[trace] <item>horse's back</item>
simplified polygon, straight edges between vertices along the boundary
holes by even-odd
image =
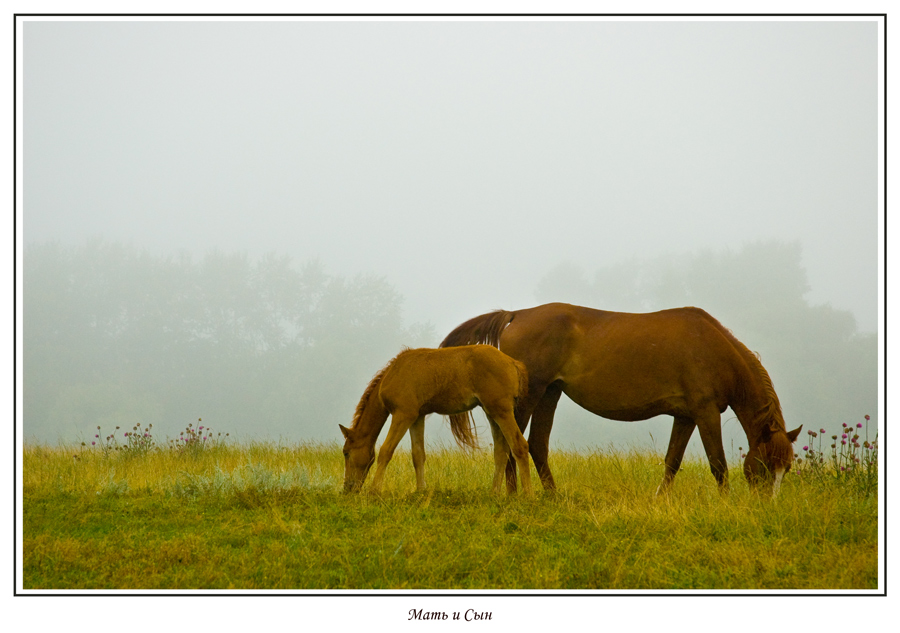
[[[640,416],[692,407],[695,401],[714,401],[719,407],[733,387],[733,370],[736,354],[717,321],[699,308],[679,308],[650,313],[632,313],[612,312],[564,304],[548,304],[515,313],[515,317],[501,337],[501,349],[524,362],[537,382],[558,382],[569,397],[582,406],[606,417]]]

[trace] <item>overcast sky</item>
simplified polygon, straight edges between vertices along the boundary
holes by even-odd
[[[624,260],[731,247],[758,239],[800,240],[814,302],[852,310],[862,330],[877,329],[877,25],[876,21],[714,22],[499,21],[461,22],[126,22],[29,22],[24,25],[24,231],[26,244],[51,239],[73,244],[96,234],[167,253],[186,249],[200,257],[209,249],[288,253],[300,263],[317,256],[331,274],[382,274],[404,295],[406,321],[431,321],[441,336],[460,321],[495,308],[517,309],[533,305],[537,280],[563,260],[588,271]]]

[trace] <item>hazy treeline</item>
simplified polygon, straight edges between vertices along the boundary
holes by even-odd
[[[866,413],[875,416],[877,405],[877,335],[858,331],[853,314],[823,305],[810,305],[805,297],[809,290],[806,273],[801,263],[801,244],[774,241],[748,244],[737,250],[707,251],[624,262],[589,273],[572,264],[562,264],[551,271],[539,282],[536,295],[539,304],[553,299],[611,310],[641,312],[690,305],[704,308],[759,356],[772,377],[791,428],[803,422],[804,430],[840,427],[840,422],[858,422]]]
[[[152,422],[161,439],[173,436],[198,417],[245,440],[254,437],[325,440],[337,438],[337,422],[347,423],[365,384],[373,373],[404,346],[434,345],[437,337],[430,325],[403,326],[400,294],[382,278],[361,276],[349,279],[327,274],[316,260],[295,268],[287,257],[270,255],[253,262],[246,255],[212,252],[196,262],[188,254],[161,258],[122,244],[94,240],[80,247],[63,247],[54,243],[29,246],[24,255],[24,392],[26,438],[69,441],[101,425],[106,432]]]
[[[429,324],[404,325],[401,294],[383,278],[362,276],[347,278],[328,274],[317,260],[295,266],[288,257],[271,255],[255,260],[243,254],[212,252],[197,260],[186,254],[164,257],[117,243],[95,240],[74,248],[51,243],[26,247],[24,273],[24,355],[25,437],[44,441],[90,439],[99,424],[105,431],[152,423],[160,438],[172,437],[197,418],[240,439],[338,440],[337,423],[347,423],[368,379],[403,346],[434,346],[444,336]],[[766,242],[729,250],[635,260],[589,273],[567,264],[550,271],[536,287],[535,303],[564,301],[611,310],[644,311],[694,304],[707,310],[759,355],[772,376],[790,425],[832,429],[877,412],[877,343],[875,334],[858,332],[852,313],[807,303],[808,286],[799,244]],[[651,432],[662,451],[668,439],[669,419],[635,425],[602,420],[562,399],[552,440],[562,446],[646,441]],[[725,416],[726,449],[744,442],[740,428]],[[433,424],[428,438],[439,437]]]

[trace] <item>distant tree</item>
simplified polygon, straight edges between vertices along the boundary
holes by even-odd
[[[26,247],[24,273],[25,315],[25,432],[45,440],[69,439],[92,428],[154,423],[154,428],[176,431],[187,421],[201,417],[249,436],[325,439],[336,433],[331,423],[347,421],[370,376],[405,345],[415,346],[436,337],[429,323],[405,329],[401,316],[402,297],[383,278],[359,276],[350,280],[326,274],[320,262],[313,260],[296,269],[287,257],[270,254],[253,261],[244,254],[212,251],[195,263],[187,253],[161,258],[122,244],[93,240],[76,248],[44,243]]]
[[[691,305],[706,309],[750,348],[759,353],[773,380],[791,424],[802,423],[811,429],[857,420],[867,413],[874,417],[877,406],[877,343],[875,335],[859,333],[852,313],[823,305],[810,305],[806,297],[810,289],[803,265],[801,244],[770,241],[749,243],[736,250],[727,249],[630,261],[596,270],[590,283],[570,274],[561,274],[559,268],[550,271],[537,285],[536,296],[540,303],[563,300],[603,309],[626,311],[649,311]]]

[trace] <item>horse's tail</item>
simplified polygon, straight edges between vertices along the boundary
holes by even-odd
[[[502,310],[497,310],[473,318],[456,327],[440,344],[440,348],[479,344],[487,344],[499,348],[499,338],[503,330],[513,319],[514,313]],[[473,431],[474,427],[474,421],[471,412],[448,415],[452,432],[458,444],[462,447],[475,448],[477,444],[477,439]]]
[[[514,312],[502,310],[497,310],[473,318],[463,323],[450,332],[445,339],[441,342],[440,347],[451,347],[476,344],[486,344],[499,348],[499,341],[502,330],[514,319]]]
[[[520,405],[525,399],[528,393],[529,387],[529,380],[526,366],[517,360],[513,359],[518,375],[519,384],[518,385],[518,391],[516,395],[516,413],[518,413],[518,409]]]

